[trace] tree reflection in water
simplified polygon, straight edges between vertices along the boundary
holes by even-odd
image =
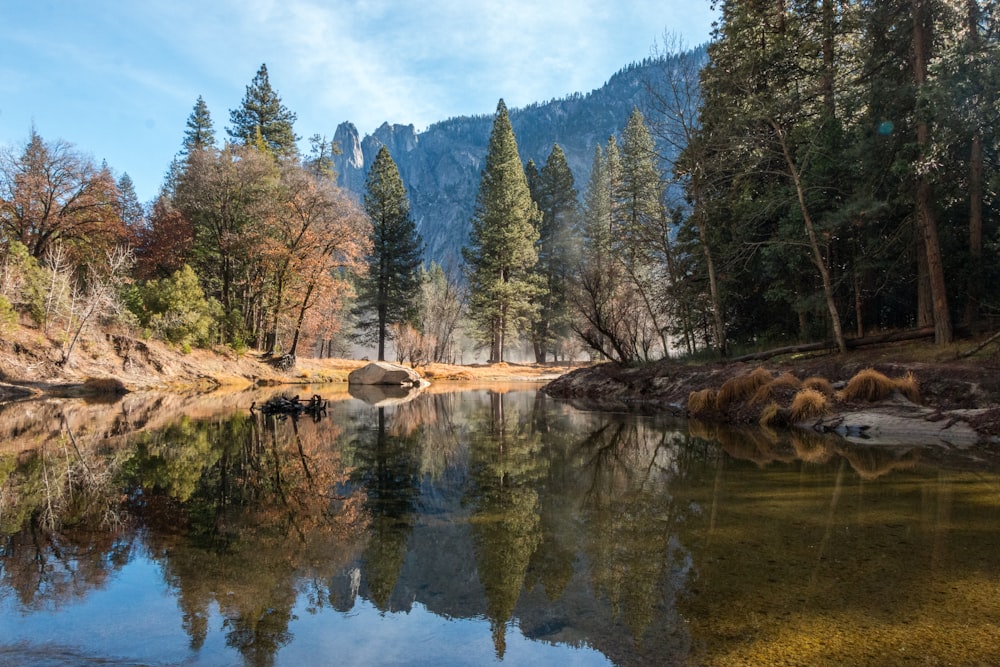
[[[983,550],[999,540],[979,513],[996,518],[997,478],[920,472],[934,454],[914,449],[876,451],[809,434],[781,437],[771,431],[737,432],[692,425],[691,433],[655,419],[579,412],[530,390],[423,393],[409,402],[375,407],[348,400],[331,405],[329,419],[294,421],[229,410],[207,418],[158,418],[135,407],[126,418],[105,418],[115,428],[83,430],[81,418],[51,418],[57,435],[0,456],[0,600],[12,597],[23,614],[69,607],[98,589],[114,587],[115,574],[134,558],[147,558],[158,566],[181,612],[181,623],[195,656],[215,637],[253,665],[269,665],[300,641],[299,616],[354,615],[362,598],[384,617],[420,606],[449,619],[482,619],[489,628],[494,659],[512,658],[511,633],[548,645],[592,647],[617,664],[711,663],[728,654],[756,660],[758,647],[806,633],[785,618],[782,634],[761,613],[833,621],[814,610],[834,606],[847,619],[875,616],[888,625],[893,611],[872,608],[872,595],[912,614],[928,614],[914,591],[931,590],[944,607],[978,591],[996,591]],[[975,615],[962,628],[948,627],[974,648]],[[888,573],[899,586],[882,591]],[[966,663],[985,656],[968,649]],[[958,569],[954,578],[943,575],[949,565]],[[851,568],[832,568],[853,558]]]

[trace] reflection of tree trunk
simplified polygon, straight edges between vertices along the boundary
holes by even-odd
[[[817,562],[812,574],[810,582],[814,586],[817,579],[819,566],[824,560],[826,548],[830,540],[832,534],[835,515],[842,489],[844,472],[847,464],[846,459],[841,458],[840,465],[838,469],[834,487],[831,498],[825,526],[825,531],[817,552]]]
[[[712,500],[709,523],[709,535],[714,534],[720,500],[725,457],[719,456],[716,460],[716,467],[713,486]]]
[[[308,465],[308,458],[304,452],[302,441],[297,425],[297,421],[292,418],[293,431],[299,457],[301,463],[310,488],[313,488],[314,484],[312,475]]]

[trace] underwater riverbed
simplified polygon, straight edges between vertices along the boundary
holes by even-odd
[[[183,665],[440,664],[699,665],[994,664],[1000,652],[1000,469],[981,454],[941,449],[859,447],[818,435],[718,429],[663,418],[581,411],[524,385],[488,388],[434,387],[414,397],[351,396],[339,388],[315,389],[330,401],[324,416],[283,420],[246,409],[261,394],[191,397],[134,394],[109,405],[57,399],[0,406],[0,665]]]

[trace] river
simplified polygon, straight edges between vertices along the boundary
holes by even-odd
[[[330,401],[320,417],[278,418],[247,410],[268,394],[236,393],[205,396],[134,394],[105,405],[72,398],[0,405],[0,664],[35,665],[775,665],[996,664],[1000,650],[1000,474],[995,463],[974,452],[910,447],[867,448],[814,434],[722,429],[667,418],[579,410],[524,385],[432,388],[414,397],[352,396],[341,387],[310,388]]]

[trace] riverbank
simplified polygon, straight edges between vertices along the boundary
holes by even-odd
[[[64,347],[32,329],[14,326],[0,341],[0,401],[43,396],[76,396],[102,392],[154,390],[177,392],[205,392],[219,389],[259,386],[315,384],[346,382],[348,374],[369,362],[365,360],[299,358],[293,370],[284,371],[276,367],[268,356],[256,351],[238,353],[223,347],[213,350],[195,349],[187,353],[155,340],[144,340],[123,334],[107,333],[80,341],[68,363],[60,363]],[[417,370],[431,382],[548,382],[571,370],[570,366],[503,363],[464,365],[432,364],[420,366]]]
[[[636,367],[605,364],[573,371],[546,386],[544,392],[584,407],[649,412],[670,412],[687,417],[693,412],[706,421],[741,424],[760,424],[766,408],[772,401],[779,410],[763,421],[834,433],[868,444],[938,444],[961,447],[982,444],[1000,448],[1000,360],[995,347],[965,360],[958,358],[960,351],[973,345],[938,348],[927,344],[910,343],[845,354],[790,355],[760,363],[690,363],[672,360]],[[910,378],[918,391],[908,397],[905,392],[891,391],[874,402],[841,393],[849,380],[865,369],[872,369],[890,379]],[[789,409],[790,401],[807,378],[824,378],[831,386],[822,410],[801,419]],[[760,383],[738,401],[727,400],[721,407],[714,402],[723,386],[733,387],[755,372],[770,377],[775,397],[755,395]],[[708,409],[691,410],[691,397],[697,393],[713,401]]]

